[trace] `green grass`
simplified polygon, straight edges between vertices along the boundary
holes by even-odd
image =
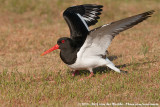
[[[160,83],[159,85],[160,77],[160,47],[160,29],[159,31],[160,26],[159,1],[155,0],[150,1],[144,0],[139,1],[137,0],[122,0],[124,1],[116,0],[115,1],[109,0],[98,1],[96,0],[68,0],[67,2],[63,0],[0,0],[0,75],[0,102],[1,106],[52,106],[56,107],[67,106],[78,106],[78,104],[85,103],[130,103],[134,104],[139,103],[156,103],[160,104]],[[109,48],[109,56],[120,69],[128,71],[128,75],[116,73],[108,69],[103,69],[101,68],[95,69],[95,77],[82,81],[78,81],[90,74],[84,70],[80,75],[73,78],[71,75],[71,70],[63,63],[59,57],[59,50],[56,51],[41,57],[41,53],[53,46],[59,37],[69,36],[69,32],[68,27],[62,16],[63,11],[69,6],[81,4],[89,4],[87,3],[99,4],[103,4],[104,6],[101,18],[97,24],[91,28],[117,20],[143,12],[154,9],[156,11],[152,17],[135,27],[116,36]]]
[[[10,106],[15,106],[19,105],[23,106],[27,104],[27,105],[31,105],[35,106],[41,104],[41,106],[46,105],[54,106],[55,105],[59,106],[64,104],[71,105],[73,104],[76,105],[79,103],[85,103],[83,102],[94,103],[92,102],[106,103],[106,98],[108,103],[120,103],[118,102],[125,103],[127,102],[132,103],[148,103],[148,101],[156,103],[160,100],[160,96],[155,93],[159,93],[159,87],[158,89],[153,86],[149,86],[152,84],[158,85],[160,77],[159,75],[155,76],[151,76],[152,80],[144,78],[149,74],[142,72],[137,72],[126,75],[119,74],[115,73],[103,74],[106,78],[99,78],[103,75],[98,74],[93,78],[81,82],[77,80],[82,77],[74,78],[68,73],[63,74],[60,72],[56,73],[52,72],[46,72],[42,71],[38,73],[31,73],[29,72],[24,74],[16,71],[11,72],[4,70],[0,75],[0,84],[1,95],[0,99],[2,100],[2,105],[3,103],[6,107],[9,103]],[[132,101],[132,97],[137,99],[134,101]],[[139,101],[139,99],[145,98],[144,102],[143,100]],[[160,70],[158,73],[160,74]]]
[[[142,45],[142,52],[144,55],[144,57],[149,50],[149,46],[145,43],[143,44]]]
[[[25,74],[17,72],[9,72],[5,69],[2,74],[0,76],[0,83],[1,97],[0,97],[5,103],[5,104],[9,103],[11,107],[12,106],[22,105],[21,106],[28,104],[29,106],[30,104],[34,106],[41,104],[41,106],[45,105],[56,106],[54,105],[61,106],[65,104],[73,105],[72,101],[79,102],[86,102],[91,103],[93,102],[106,103],[102,100],[105,100],[107,96],[107,101],[108,103],[112,103],[113,101],[118,103],[119,102],[125,103],[126,102],[135,103],[132,101],[132,97],[140,99],[144,97],[146,101],[141,101],[143,103],[148,103],[147,101],[154,102],[156,102],[160,100],[159,94],[158,96],[154,93],[159,93],[159,89],[153,88],[155,87],[149,87],[145,85],[148,84],[159,84],[159,76],[155,76],[150,78],[157,78],[151,81],[148,79],[143,79],[144,75],[143,73],[137,73],[126,75],[122,75],[116,74],[117,78],[114,78],[115,74],[111,73],[107,75],[106,76],[105,78],[101,79],[101,75],[96,74],[96,77],[92,78],[92,79],[81,82],[78,81],[79,78],[73,79],[70,75],[66,73],[64,74],[51,72],[51,73],[44,72],[36,73],[27,73]],[[137,102],[141,103],[137,99],[136,103]],[[73,104],[76,105],[76,103]]]

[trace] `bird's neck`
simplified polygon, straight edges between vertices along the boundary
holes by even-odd
[[[60,51],[60,56],[63,62],[69,65],[73,64],[74,63],[75,63],[77,56],[77,51],[78,53],[77,49],[76,49],[68,48],[70,49],[65,49]]]

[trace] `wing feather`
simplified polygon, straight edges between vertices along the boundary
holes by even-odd
[[[86,38],[89,33],[89,29],[88,27],[97,23],[98,21],[96,20],[100,18],[99,16],[101,13],[102,9],[100,9],[104,6],[100,5],[89,4],[85,4],[83,5],[73,6],[66,9],[63,14],[64,18],[66,21],[69,27],[71,35],[71,39],[77,42],[78,42],[78,44],[82,45],[84,42]]]
[[[154,10],[153,10],[140,14],[130,17],[117,21],[113,22],[109,24],[104,25],[95,29],[93,29],[87,37],[85,42],[80,51],[81,57],[86,56],[84,57],[88,56],[101,55],[105,55],[106,53],[106,51],[112,40],[116,35],[123,31],[128,29],[141,22],[149,17],[153,14]]]

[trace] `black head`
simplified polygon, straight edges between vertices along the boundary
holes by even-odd
[[[44,55],[53,51],[57,49],[60,49],[60,56],[64,63],[68,64],[72,64],[76,61],[77,55],[78,50],[79,52],[79,46],[78,48],[76,44],[72,39],[65,37],[61,37],[63,38],[58,39],[57,44],[48,50],[41,54]]]
[[[58,46],[59,44],[59,49],[63,50],[64,49],[71,48],[73,44],[72,40],[70,38],[66,37],[61,37],[63,38],[59,38],[57,42]]]
[[[53,51],[57,49],[60,49],[62,51],[73,51],[75,48],[75,46],[72,40],[72,39],[65,37],[61,37],[63,38],[58,39],[57,44],[48,50],[41,54],[44,55]]]
[[[63,38],[58,39],[57,44],[59,46],[60,52],[60,56],[64,63],[68,64],[72,64],[76,61],[78,49],[76,46],[76,44],[72,39],[65,37],[61,37]]]

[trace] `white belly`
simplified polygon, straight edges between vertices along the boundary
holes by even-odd
[[[100,66],[104,66],[106,63],[105,59],[102,58],[97,56],[91,56],[83,58],[82,56],[80,59],[80,56],[79,58],[77,54],[77,59],[75,63],[71,65],[68,65],[71,69],[78,70],[88,69],[93,68]]]

